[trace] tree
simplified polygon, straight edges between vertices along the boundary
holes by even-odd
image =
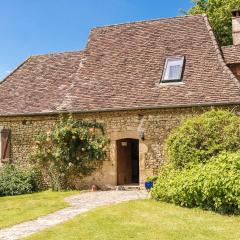
[[[240,1],[238,0],[193,0],[194,4],[195,4],[188,12],[188,14],[194,15],[198,14],[202,14],[205,13],[208,17],[210,23],[220,44],[223,45],[231,45],[232,43],[232,27],[231,12],[233,9],[237,9],[240,8]]]
[[[71,181],[72,177],[82,177],[90,174],[99,167],[106,155],[106,148],[108,141],[104,135],[104,130],[101,124],[94,122],[79,120],[74,120],[71,116],[68,118],[61,117],[58,121],[53,130],[46,132],[42,132],[37,136],[35,148],[30,158],[32,163],[33,163],[46,171],[51,180],[52,188],[55,190],[68,189],[72,188]]]

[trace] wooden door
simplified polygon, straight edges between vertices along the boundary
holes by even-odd
[[[132,156],[131,149],[132,151],[131,143],[131,139],[122,139],[117,141],[117,184],[119,185],[130,184],[132,181]]]

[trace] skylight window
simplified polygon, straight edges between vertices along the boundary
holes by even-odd
[[[181,81],[183,73],[184,59],[184,57],[179,57],[181,58],[167,58],[165,62],[165,66],[162,79],[162,82],[172,82]]]

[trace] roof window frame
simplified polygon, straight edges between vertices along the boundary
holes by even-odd
[[[161,78],[160,83],[174,83],[181,82],[183,81],[183,77],[185,68],[186,58],[185,56],[170,56],[172,57],[167,57],[165,58],[164,69],[162,72],[162,74]],[[175,60],[177,61],[182,60],[182,67],[180,77],[179,79],[165,79],[165,77],[167,70],[169,61],[173,61]]]

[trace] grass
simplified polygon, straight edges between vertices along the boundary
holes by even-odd
[[[88,239],[95,240],[124,240],[128,239],[143,240],[240,240],[240,217],[218,215],[212,212],[205,211],[198,209],[188,209],[169,204],[157,202],[150,200],[143,200],[139,201],[133,201],[110,206],[101,207],[81,215],[68,222],[56,226],[35,234],[24,240],[66,240],[84,240]]]
[[[40,216],[42,216],[68,206],[68,202],[67,204],[64,200],[65,197],[78,193],[76,192],[59,192],[46,191],[42,192],[16,196],[4,197],[0,197],[0,228],[7,227],[25,221],[34,219]]]

